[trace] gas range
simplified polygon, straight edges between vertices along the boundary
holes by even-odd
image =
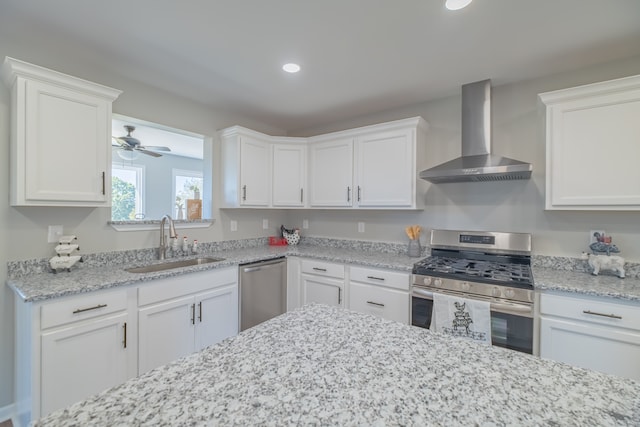
[[[413,265],[413,285],[430,289],[463,293],[467,297],[490,298],[533,303],[533,279],[530,266],[531,248],[531,234],[513,233],[447,230],[431,230],[431,255]]]
[[[430,240],[431,252],[430,256],[414,264],[412,279],[411,295],[412,299],[411,325],[429,329],[432,321],[436,294],[442,294],[465,300],[477,300],[489,302],[491,321],[491,341],[493,345],[531,354],[537,354],[534,336],[534,283],[531,271],[531,234],[515,233],[446,230],[432,230]]]

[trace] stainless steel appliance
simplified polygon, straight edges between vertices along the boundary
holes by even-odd
[[[468,299],[482,300],[490,302],[492,333],[492,344],[530,354],[534,353],[534,301],[533,280],[530,267],[531,249],[531,234],[514,233],[445,230],[432,230],[430,238],[431,250],[430,256],[414,264],[412,279],[412,325],[429,329],[431,322],[434,293],[442,293]]]
[[[497,155],[491,153],[491,80],[485,80],[462,85],[462,152],[460,157],[420,172],[419,177],[433,183],[441,183],[475,181],[495,181],[525,179],[530,179],[532,172],[532,165],[524,162]]]
[[[272,260],[261,261],[254,263],[240,265],[240,330],[242,331],[286,312],[286,258],[280,258]]]

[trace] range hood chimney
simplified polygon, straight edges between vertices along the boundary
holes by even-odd
[[[462,85],[462,156],[453,160],[423,171],[419,173],[420,178],[436,183],[479,181],[494,181],[524,179],[529,179],[532,171],[531,164],[508,158],[491,154],[491,80],[485,80]]]

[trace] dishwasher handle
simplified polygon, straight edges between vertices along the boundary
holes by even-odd
[[[273,266],[277,266],[285,262],[284,258],[280,258],[266,261],[261,261],[243,266],[242,267],[242,272],[247,273],[258,271],[262,270],[264,268],[268,268]]]

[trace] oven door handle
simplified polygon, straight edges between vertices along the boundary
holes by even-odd
[[[456,297],[474,300],[473,299],[490,302],[490,311],[529,317],[533,318],[533,310],[531,305],[506,302],[497,302],[482,298],[475,297],[469,298],[468,294],[439,290],[436,292]],[[412,287],[412,295],[418,298],[428,299],[433,300],[434,292],[422,288]]]

